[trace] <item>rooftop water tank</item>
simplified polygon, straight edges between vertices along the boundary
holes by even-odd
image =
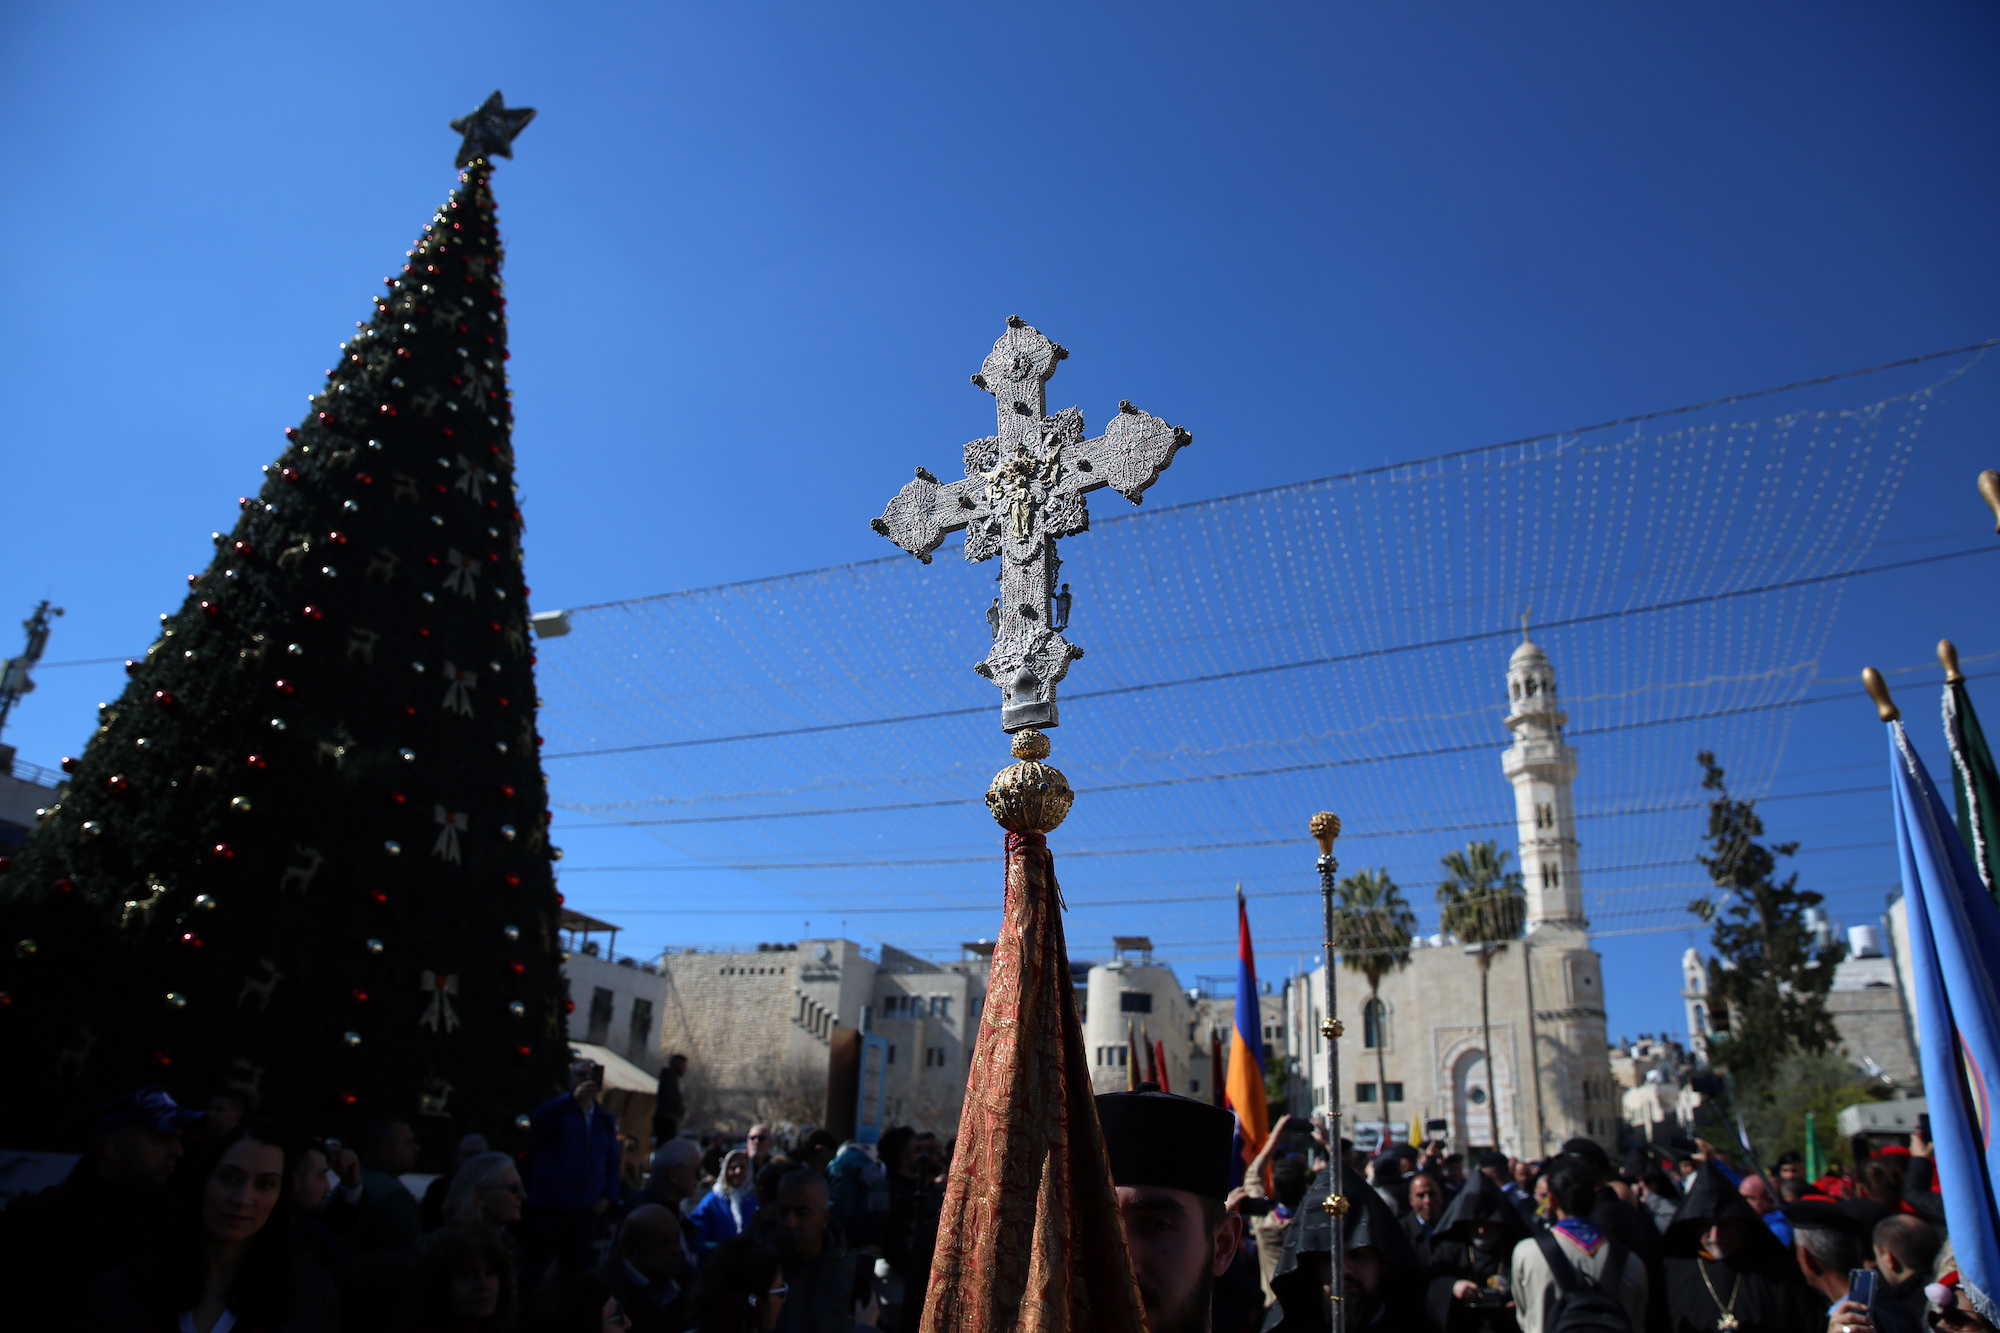
[[[1880,928],[1873,925],[1858,925],[1850,928],[1850,956],[1857,958],[1874,958],[1884,956]]]

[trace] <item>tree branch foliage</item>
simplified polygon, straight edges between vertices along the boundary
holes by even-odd
[[[1711,793],[1707,831],[1708,853],[1697,858],[1708,871],[1719,892],[1694,899],[1689,910],[1711,927],[1708,979],[1710,1015],[1717,1032],[1710,1043],[1711,1063],[1759,1086],[1765,1081],[1758,1071],[1770,1071],[1791,1053],[1819,1054],[1839,1044],[1826,1001],[1836,966],[1845,955],[1844,944],[1818,948],[1804,911],[1823,902],[1822,894],[1797,888],[1797,873],[1774,881],[1778,858],[1796,854],[1797,842],[1764,844],[1765,828],[1752,800],[1733,799],[1726,786],[1725,773],[1712,752],[1702,751],[1696,757],[1704,771],[1703,788]]]

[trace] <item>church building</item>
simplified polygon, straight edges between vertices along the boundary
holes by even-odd
[[[1413,1120],[1420,1138],[1443,1131],[1455,1150],[1495,1145],[1512,1156],[1539,1157],[1555,1152],[1566,1139],[1585,1136],[1615,1146],[1622,1116],[1610,1068],[1601,966],[1585,921],[1572,795],[1577,752],[1565,743],[1554,669],[1542,649],[1524,636],[1507,669],[1509,747],[1502,753],[1502,770],[1514,789],[1517,826],[1515,865],[1523,875],[1526,896],[1525,935],[1496,950],[1489,963],[1490,1052],[1482,1040],[1479,959],[1452,937],[1437,935],[1413,941],[1409,965],[1383,978],[1378,1000],[1370,1005],[1360,975],[1344,968],[1338,976],[1339,1058],[1345,1134],[1362,1144],[1410,1140]],[[1287,982],[1284,998],[1286,1048],[1295,1055],[1288,1077],[1288,1111],[1321,1116],[1326,1109],[1325,977],[1323,967]]]

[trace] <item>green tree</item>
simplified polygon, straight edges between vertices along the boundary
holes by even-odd
[[[1525,919],[1525,898],[1521,873],[1505,869],[1508,856],[1493,840],[1470,842],[1462,851],[1450,851],[1440,860],[1446,874],[1437,891],[1442,927],[1478,958],[1481,995],[1482,1049],[1487,1063],[1489,1119],[1492,1147],[1499,1147],[1497,1073],[1492,1051],[1489,990],[1490,968],[1493,957],[1521,935]]]
[[[1696,755],[1704,773],[1703,789],[1715,793],[1708,805],[1708,853],[1698,857],[1718,889],[1693,900],[1689,910],[1710,926],[1713,955],[1708,961],[1710,1016],[1716,1032],[1710,1043],[1710,1062],[1734,1075],[1741,1094],[1759,1095],[1771,1085],[1771,1074],[1790,1053],[1820,1054],[1839,1042],[1826,1002],[1835,967],[1845,953],[1839,942],[1820,948],[1805,918],[1806,909],[1822,903],[1822,894],[1797,888],[1797,873],[1775,881],[1777,858],[1795,855],[1798,843],[1764,844],[1765,828],[1753,801],[1732,798],[1712,751]]]
[[[500,248],[486,158],[474,156],[296,426],[198,575],[75,761],[70,788],[0,879],[0,1029],[21,1094],[0,1101],[0,1141],[22,1147],[70,1147],[109,1093],[160,1081],[189,1101],[233,1083],[287,1124],[348,1135],[371,1115],[406,1115],[435,1144],[474,1128],[498,1137],[534,1104],[560,1091],[568,1057],[559,929],[522,566],[521,514],[515,509]]]
[[[1370,996],[1363,1010],[1365,1027],[1367,1014],[1379,1004],[1379,985],[1385,976],[1408,965],[1416,919],[1411,907],[1385,869],[1359,871],[1342,879],[1336,887],[1335,933],[1333,943],[1345,967],[1364,976]],[[1376,1040],[1379,1085],[1385,1127],[1389,1114],[1386,1056],[1379,1026]]]

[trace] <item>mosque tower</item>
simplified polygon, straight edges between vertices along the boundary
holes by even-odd
[[[1510,709],[1505,722],[1515,738],[1503,757],[1503,770],[1515,788],[1520,866],[1526,888],[1527,928],[1531,932],[1544,923],[1582,930],[1585,925],[1571,791],[1576,772],[1576,753],[1561,737],[1567,718],[1558,703],[1554,670],[1542,649],[1527,637],[1524,616],[1523,639],[1510,658],[1507,674]]]
[[[1545,652],[1527,637],[1524,615],[1522,640],[1511,655],[1507,672],[1509,709],[1505,722],[1514,739],[1503,755],[1503,771],[1515,789],[1519,864],[1525,886],[1526,920],[1519,964],[1526,973],[1533,1062],[1532,1086],[1539,1095],[1540,1152],[1553,1152],[1570,1137],[1589,1137],[1609,1147],[1618,1143],[1620,1128],[1619,1088],[1611,1080],[1601,958],[1592,947],[1585,918],[1572,794],[1577,754],[1562,738],[1567,717],[1559,705],[1554,670]]]

